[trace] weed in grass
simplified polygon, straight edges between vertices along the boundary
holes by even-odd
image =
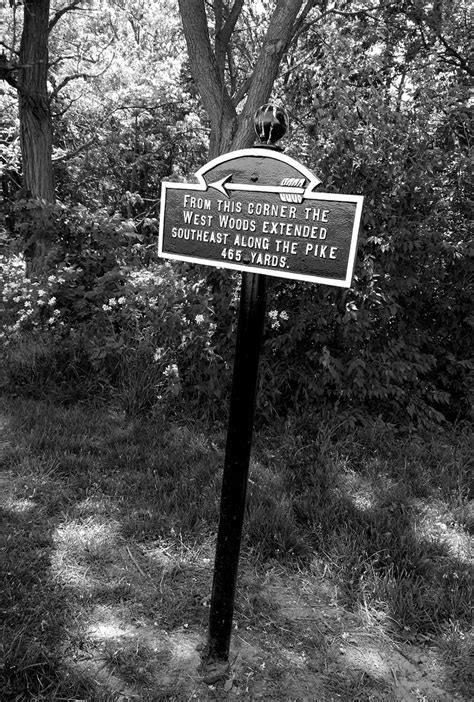
[[[402,481],[397,473],[400,462],[395,450],[396,444],[391,445],[391,462],[377,460],[374,467],[369,452],[357,471],[341,458],[340,450],[332,451],[331,444],[326,441],[320,454],[310,448],[305,450],[299,475],[288,479],[287,485],[295,490],[293,504],[297,521],[311,528],[315,546],[323,550],[336,568],[349,601],[357,600],[363,590],[366,599],[373,583],[370,598],[387,599],[391,602],[392,618],[407,626],[412,626],[416,620],[422,629],[431,629],[450,616],[467,616],[464,605],[453,610],[454,603],[466,602],[468,598],[466,572],[452,544],[447,543],[446,534],[450,519],[449,510],[437,521],[442,524],[441,537],[433,519],[428,535],[422,534],[418,528],[421,508],[414,500],[411,485]],[[455,582],[448,586],[446,567],[453,569]],[[382,594],[380,584],[385,582],[387,590]],[[424,478],[425,491],[429,481]],[[465,475],[460,468],[457,475]],[[457,537],[457,548],[462,537]],[[382,453],[386,446],[381,443]],[[406,447],[402,443],[400,451]]]
[[[33,509],[17,517],[8,519],[8,533],[13,537],[7,540],[2,555],[3,576],[1,586],[5,601],[5,613],[2,632],[2,651],[4,683],[1,694],[2,700],[34,699],[38,700],[69,699],[77,693],[87,699],[91,690],[79,680],[64,679],[59,649],[71,603],[67,603],[66,593],[51,580],[49,573],[49,561],[52,545],[45,528],[44,517]]]
[[[449,624],[444,627],[443,636],[441,639],[441,653],[444,660],[449,664],[449,675],[451,679],[451,684],[461,691],[460,692],[468,697],[474,689],[474,659],[473,632],[472,628],[462,629],[454,619]]]
[[[327,689],[333,694],[335,694],[337,699],[353,702],[388,702],[391,700],[395,701],[396,698],[390,694],[389,686],[379,681],[374,680],[371,676],[364,672],[354,673],[348,675],[346,670],[345,672],[333,670],[327,679]]]
[[[81,520],[68,519],[56,528],[53,537],[53,541],[55,548],[51,560],[52,575],[63,585],[77,589],[84,593],[96,592],[103,589],[107,569],[115,560],[118,543],[119,524],[114,521],[105,519],[98,516],[94,516]]]
[[[124,351],[120,354],[118,364],[118,373],[119,377],[118,386],[114,393],[114,400],[128,416],[135,417],[139,415],[148,413],[159,404],[160,384],[162,380],[162,369],[157,367],[153,362],[153,350],[145,348],[142,352],[130,350],[128,353]]]
[[[171,659],[171,652],[167,651],[161,651],[159,655],[150,660],[154,653],[150,647],[137,641],[122,641],[118,646],[116,642],[107,642],[104,648],[103,656],[109,667],[119,674],[122,679],[127,683],[131,683],[135,685],[145,685],[151,682],[156,664],[159,662],[165,663]]]
[[[47,702],[51,700],[76,700],[81,699],[94,700],[94,702],[106,702],[106,696],[95,690],[95,686],[88,680],[76,675],[69,675],[65,676],[63,666],[60,660],[52,659],[43,653],[38,661],[30,650],[24,652],[23,663],[21,655],[14,658],[19,662],[12,666],[7,662],[4,668],[4,678],[5,682],[1,689],[3,702],[17,702],[21,700],[34,700],[38,702]]]
[[[283,562],[301,563],[307,561],[311,552],[309,544],[302,531],[298,527],[293,517],[291,503],[284,494],[277,497],[275,493],[266,491],[264,487],[259,488],[254,486],[250,492],[248,504],[248,516],[246,528],[246,544],[253,544],[254,551],[258,553],[260,559],[266,561],[275,558]]]

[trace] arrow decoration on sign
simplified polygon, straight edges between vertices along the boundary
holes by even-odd
[[[346,287],[350,286],[354,265],[363,198],[359,196],[316,192],[321,180],[302,164],[277,150],[253,148],[224,154],[206,164],[196,172],[197,183],[162,183],[159,241],[159,255],[167,258],[242,271],[249,271],[273,276]]]
[[[281,195],[295,195],[299,199],[292,199],[287,201],[301,202],[305,195],[306,190],[302,185],[296,186],[291,185],[287,182],[293,179],[283,179],[281,186],[262,186],[247,184],[236,184],[230,182],[233,177],[232,172],[218,181],[207,184],[209,188],[213,188],[222,193],[225,197],[230,198],[231,191],[243,191],[261,193],[277,193]]]

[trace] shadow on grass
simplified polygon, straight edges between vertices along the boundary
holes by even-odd
[[[207,622],[213,560],[213,534],[217,524],[223,439],[184,422],[165,425],[156,419],[134,420],[108,410],[67,409],[18,400],[4,402],[10,443],[4,446],[2,463],[8,482],[2,510],[6,599],[4,683],[1,699],[120,699],[120,695],[144,699],[226,699],[233,694],[265,699],[304,699],[317,691],[318,699],[395,699],[385,667],[383,675],[341,657],[334,646],[345,646],[347,632],[371,624],[396,643],[430,644],[455,622],[461,637],[468,627],[469,587],[465,530],[453,517],[453,508],[430,483],[429,475],[413,490],[398,476],[400,455],[389,465],[378,452],[358,463],[349,458],[360,450],[334,441],[321,451],[321,437],[297,439],[295,433],[274,439],[258,438],[249,488],[249,502],[234,634],[234,664],[225,688],[204,686],[196,671]],[[278,589],[269,589],[269,574],[280,572]],[[457,682],[457,690],[467,694],[467,671]],[[294,597],[296,603],[291,613],[286,603]],[[458,673],[464,649],[456,657]],[[358,638],[358,650],[369,650]]]
[[[473,688],[470,639],[472,590],[471,550],[472,504],[470,489],[470,443],[462,436],[457,452],[442,444],[429,446],[431,452],[423,453],[423,446],[384,440],[366,447],[365,452],[340,440],[328,444],[327,437],[313,442],[305,436],[298,447],[273,447],[273,455],[280,450],[286,458],[286,470],[261,466],[253,487],[249,540],[260,542],[265,558],[282,557],[289,553],[300,558],[306,568],[313,562],[323,562],[338,584],[341,604],[352,611],[370,613],[371,618],[385,623],[387,631],[395,641],[438,645],[449,663],[445,676],[451,688],[469,696]],[[261,530],[259,512],[277,490],[282,496],[265,533]]]
[[[9,441],[3,442],[0,469],[3,481],[2,512],[3,592],[6,600],[3,636],[1,699],[110,699],[118,695],[137,697],[136,686],[150,699],[181,699],[178,681],[189,658],[195,671],[199,662],[197,629],[207,623],[211,568],[206,522],[208,513],[215,517],[217,484],[206,438],[184,427],[168,429],[164,444],[159,437],[162,428],[130,421],[124,416],[105,411],[91,414],[84,408],[59,408],[38,402],[6,401],[2,427]]]
[[[79,677],[64,674],[63,655],[64,634],[74,616],[74,604],[68,592],[51,577],[51,558],[55,548],[50,537],[55,525],[30,498],[17,498],[11,496],[7,508],[0,509],[0,528],[2,536],[1,557],[3,575],[1,588],[4,605],[2,629],[2,677],[1,700],[60,699],[79,694],[87,698],[91,691],[91,684]]]

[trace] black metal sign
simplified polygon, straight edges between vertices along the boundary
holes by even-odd
[[[304,166],[285,154],[275,150],[252,148],[228,153],[209,162],[196,173],[197,184],[163,182],[159,237],[159,255],[163,257],[225,268],[349,288],[352,279],[363,196],[314,192],[321,181]]]

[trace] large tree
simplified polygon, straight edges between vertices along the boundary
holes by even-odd
[[[316,4],[314,0],[277,0],[272,10],[268,9],[268,17],[261,18],[267,25],[267,31],[261,43],[250,74],[245,76],[238,85],[235,79],[233,35],[244,6],[244,0],[229,2],[222,0],[213,0],[212,9],[206,9],[205,0],[178,0],[188,52],[191,71],[210,121],[210,158],[230,150],[249,146],[253,140],[253,116],[258,107],[269,99],[284,55],[307,14]],[[245,98],[244,106],[238,113],[237,108]]]
[[[54,201],[54,185],[52,163],[52,128],[50,107],[47,89],[49,16],[50,0],[24,0],[24,22],[20,48],[17,86],[19,103],[20,130],[24,187],[30,197],[43,199],[48,202]]]
[[[274,80],[273,95],[284,99],[298,125],[286,148],[321,176],[326,190],[365,194],[357,267],[352,288],[348,292],[275,280],[271,288],[275,310],[280,304],[293,321],[286,333],[268,330],[264,358],[265,387],[278,386],[268,404],[278,412],[297,406],[336,402],[352,407],[361,405],[401,421],[408,416],[422,424],[463,415],[468,406],[470,317],[469,295],[468,158],[471,136],[468,87],[473,73],[468,61],[469,12],[466,0],[443,0],[433,3],[360,0],[327,2],[181,2],[180,6],[191,69],[211,126],[211,156],[251,144],[253,110],[268,98]],[[266,6],[267,18],[256,13]],[[276,372],[276,358],[283,359]]]
[[[51,30],[62,15],[67,11],[79,5],[80,0],[75,0],[69,5],[63,7],[50,18],[50,0],[24,0],[22,4],[14,1],[10,3],[15,13],[19,5],[23,4],[23,23],[19,50],[17,53],[14,46],[10,47],[12,54],[16,59],[7,61],[4,53],[0,68],[0,77],[16,89],[18,97],[18,109],[20,125],[20,139],[23,189],[26,198],[37,201],[37,207],[28,207],[29,221],[25,227],[26,237],[26,254],[30,264],[30,270],[38,271],[42,268],[47,249],[47,234],[42,209],[43,205],[54,203],[55,197],[52,156],[53,131],[50,100],[48,92],[49,50],[49,35]]]
[[[154,205],[160,177],[169,176],[174,168],[193,168],[189,145],[202,152],[205,132],[194,115],[198,129],[193,131],[189,122],[183,122],[188,111],[194,112],[194,100],[181,85],[181,59],[184,43],[174,0],[114,0],[100,7],[86,0],[29,0],[25,3],[13,2],[4,11],[6,32],[0,45],[0,81],[4,81],[5,90],[0,91],[0,109],[2,113],[1,177],[6,203],[4,209],[13,235],[12,203],[17,196],[21,176],[24,211],[16,214],[16,224],[21,226],[26,243],[30,270],[40,270],[55,238],[48,217],[57,196],[62,203],[71,204],[78,201],[94,208],[104,205],[117,209],[126,195],[145,197]]]
[[[50,105],[48,97],[47,82],[49,64],[48,49],[48,40],[50,20],[50,0],[23,0],[23,25],[19,50],[15,52],[12,46],[12,53],[17,59],[8,59],[4,53],[0,65],[0,77],[16,89],[18,96],[20,127],[20,140],[21,146],[24,189],[28,196],[50,202],[54,200],[54,184],[51,158],[52,152],[52,129]],[[19,3],[10,3],[15,13]]]

